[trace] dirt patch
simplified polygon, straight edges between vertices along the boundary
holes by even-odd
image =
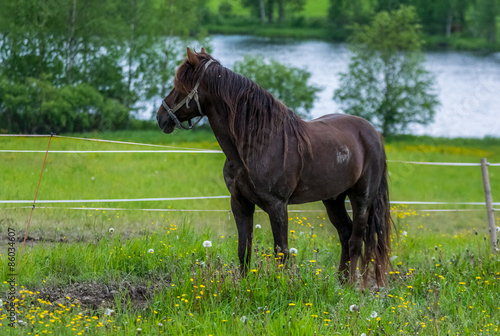
[[[147,308],[149,300],[153,298],[155,293],[164,289],[170,287],[170,278],[164,279],[149,280],[149,285],[146,283],[133,283],[126,281],[115,283],[107,284],[95,281],[82,283],[74,283],[69,286],[64,287],[60,286],[46,286],[32,290],[36,293],[35,297],[50,302],[55,306],[61,304],[67,306],[74,304],[80,305],[82,308],[95,310],[115,307],[118,300],[123,304],[128,306],[129,300],[133,307],[139,309]]]

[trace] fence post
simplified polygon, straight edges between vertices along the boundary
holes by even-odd
[[[492,198],[488,170],[488,164],[486,158],[482,158],[480,162],[481,162],[481,166],[483,182],[483,187],[484,189],[486,206],[488,223],[489,224],[490,238],[493,251],[497,252],[498,250],[496,234],[495,222]]]

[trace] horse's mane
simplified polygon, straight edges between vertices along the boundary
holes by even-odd
[[[284,149],[284,163],[285,165],[288,148],[288,138],[290,134],[296,138],[299,153],[302,160],[305,153],[311,153],[311,145],[305,122],[283,103],[275,98],[268,92],[253,81],[226,68],[216,61],[216,65],[209,66],[206,71],[204,81],[206,83],[209,95],[221,100],[227,108],[221,113],[228,113],[224,117],[228,119],[229,133],[234,143],[244,164],[248,168],[248,158],[256,154],[260,155],[269,145],[270,141],[277,141],[276,135],[281,132]],[[198,78],[204,66],[212,57],[206,53],[197,54],[200,62],[194,73],[187,74],[188,67],[181,66],[176,74],[175,83],[176,89],[184,93],[188,93],[194,85],[192,78]]]

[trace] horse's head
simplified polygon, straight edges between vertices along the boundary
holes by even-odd
[[[176,126],[180,128],[189,129],[192,127],[190,120],[198,116],[203,117],[204,114],[200,103],[206,95],[206,90],[203,90],[204,86],[202,82],[206,69],[216,61],[202,48],[200,53],[193,52],[190,48],[187,48],[187,58],[179,67],[176,73],[174,81],[174,88],[162,102],[162,104],[157,112],[157,119],[159,127],[166,133],[171,133]],[[189,127],[182,125],[183,121],[189,121]]]

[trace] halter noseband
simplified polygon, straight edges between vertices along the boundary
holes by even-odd
[[[174,107],[170,108],[164,100],[162,100],[162,104],[169,116],[175,123],[177,127],[182,128],[188,130],[193,128],[192,122],[190,118],[188,121],[189,127],[185,127],[178,119],[175,113],[177,111],[185,105],[189,110],[189,104],[192,99],[196,102],[200,116],[199,120],[194,124],[197,125],[204,115],[200,106],[198,92],[198,88],[206,70],[210,64],[214,63],[214,60],[209,60],[205,65],[203,70],[194,87],[190,93],[180,102]]]

